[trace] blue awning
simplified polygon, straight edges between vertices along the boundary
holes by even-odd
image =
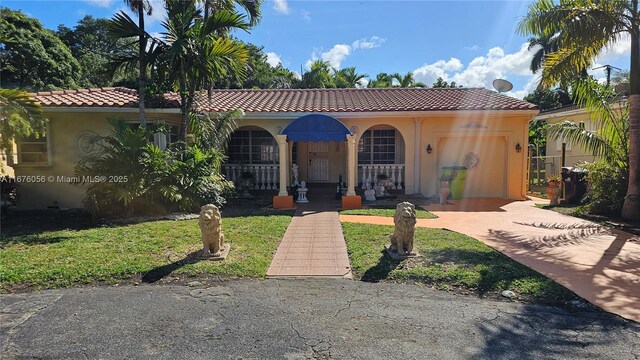
[[[326,141],[346,141],[346,136],[351,134],[350,130],[342,123],[338,120],[330,116],[319,114],[309,114],[296,119],[281,132],[287,136],[287,140],[296,142],[301,141],[323,142]]]

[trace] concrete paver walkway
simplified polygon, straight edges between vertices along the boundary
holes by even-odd
[[[448,229],[474,237],[511,258],[551,278],[597,306],[626,318],[640,322],[640,237],[625,232],[607,228],[592,222],[534,207],[536,201],[541,202],[546,200],[512,202],[498,199],[471,199],[458,201],[451,205],[431,205],[425,208],[439,217],[436,219],[419,219],[416,226]],[[380,217],[340,215],[341,221],[393,225],[393,218]]]
[[[267,272],[267,277],[302,276],[316,276],[349,277],[351,272],[347,249],[337,211],[333,209],[307,205],[300,208],[296,213],[287,229]]]

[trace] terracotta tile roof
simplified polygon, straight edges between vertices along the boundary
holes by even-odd
[[[136,107],[138,100],[137,91],[131,89],[118,87],[117,88],[109,87],[97,88],[73,90],[51,91],[39,92],[30,94],[33,98],[43,106],[76,107]]]
[[[204,94],[198,97],[197,106],[201,109],[206,109],[216,112],[222,112],[240,108],[247,112],[361,112],[406,111],[473,110],[534,110],[538,108],[534,105],[484,88],[388,88],[384,89],[285,89],[263,90],[215,90],[212,95],[212,103],[210,107]],[[44,106],[97,107],[137,107],[137,91],[125,88],[100,88],[96,89],[73,90],[42,92],[31,94],[33,98]],[[179,107],[179,97],[176,93],[164,94],[163,107]]]

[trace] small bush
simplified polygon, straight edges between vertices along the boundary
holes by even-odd
[[[597,162],[580,165],[589,171],[587,176],[589,204],[587,205],[589,212],[594,214],[615,215],[619,215],[623,205],[628,183],[627,170],[602,162]]]

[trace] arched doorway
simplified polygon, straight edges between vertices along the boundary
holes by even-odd
[[[401,190],[405,188],[405,144],[404,139],[399,130],[392,126],[384,124],[380,124],[371,127],[364,131],[360,137],[358,143],[357,154],[358,158],[357,165],[358,186],[362,189],[366,188],[368,183],[371,184],[377,182],[378,175],[386,175],[392,184],[391,188],[395,190]]]

